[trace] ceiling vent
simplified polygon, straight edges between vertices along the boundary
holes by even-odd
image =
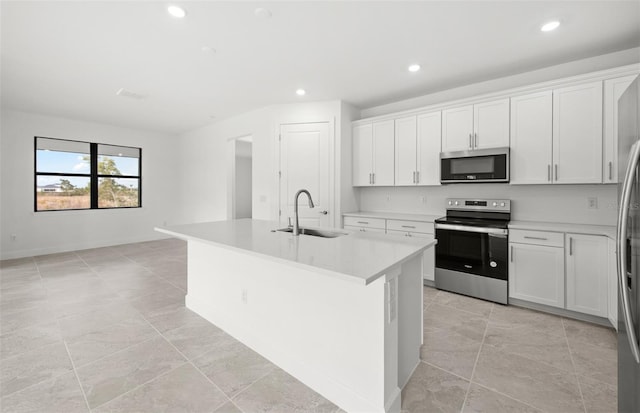
[[[120,96],[134,99],[139,100],[145,99],[146,97],[145,95],[133,92],[123,88],[120,88],[116,93],[116,95]]]

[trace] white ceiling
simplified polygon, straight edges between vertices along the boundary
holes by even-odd
[[[178,133],[269,104],[340,99],[365,108],[453,87],[625,49],[640,45],[640,1],[387,1],[247,2],[179,1],[189,14],[182,21],[168,16],[165,1],[1,1],[1,88],[3,107],[159,131]],[[553,33],[540,33],[539,26],[550,19],[559,19],[563,25]],[[142,101],[115,95],[120,87],[147,96]],[[253,12],[258,6],[270,9],[272,18],[257,18]],[[419,73],[408,73],[407,66],[415,61],[423,66]],[[297,87],[308,90],[305,97],[295,95]],[[215,49],[216,53],[203,53],[203,45]]]

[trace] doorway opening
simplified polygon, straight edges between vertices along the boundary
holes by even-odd
[[[232,219],[252,218],[253,214],[252,207],[252,155],[253,147],[252,136],[246,136],[232,140],[234,154],[232,188]]]

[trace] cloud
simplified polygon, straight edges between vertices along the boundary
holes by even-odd
[[[85,162],[81,162],[73,166],[72,170],[78,172],[76,171],[88,170],[89,168],[89,164]]]

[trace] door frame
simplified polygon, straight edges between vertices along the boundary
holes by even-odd
[[[281,215],[282,207],[281,201],[282,195],[282,189],[280,175],[282,164],[281,130],[282,126],[324,123],[328,124],[328,142],[329,164],[329,199],[328,203],[330,216],[329,221],[333,227],[339,227],[341,221],[338,215],[339,209],[336,203],[338,198],[336,195],[336,168],[335,121],[335,116],[330,119],[314,119],[306,121],[286,122],[280,122],[274,127],[273,142],[275,164],[274,182],[275,194],[277,194],[277,199],[274,210],[274,220],[286,225]]]

